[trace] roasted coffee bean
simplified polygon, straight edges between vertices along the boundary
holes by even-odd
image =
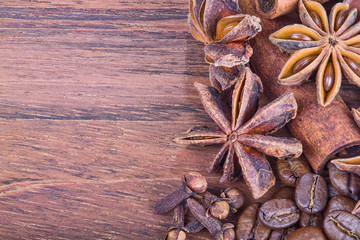
[[[308,227],[303,227],[299,229],[298,229],[290,234],[287,239],[290,240],[327,240],[326,236],[320,228],[312,226],[306,226]]]
[[[295,188],[287,186],[283,187],[278,190],[273,194],[272,199],[289,199],[293,201],[295,201]]]
[[[317,55],[309,55],[311,56],[307,56],[299,60],[293,65],[293,69],[292,70],[293,74],[295,74],[299,72],[310,64],[316,59]]]
[[[300,217],[299,224],[300,227],[305,227],[309,226],[318,227],[322,227],[323,221],[323,217],[321,213],[314,214],[310,214],[303,212],[302,212]]]
[[[246,240],[253,237],[254,233],[253,232],[254,227],[256,223],[258,212],[260,205],[261,204],[255,203],[257,204],[252,204],[247,207],[242,213],[239,218],[236,227],[236,235],[237,239],[242,240]]]
[[[331,240],[360,240],[360,218],[346,211],[331,211],[325,218],[323,225],[324,230],[327,237]]]
[[[275,230],[272,231],[270,236],[268,240],[287,240],[289,235],[297,229],[296,227],[290,227],[290,228]]]
[[[335,189],[332,185],[330,181],[327,181],[328,195],[329,198],[332,198],[336,196],[343,195]]]
[[[300,212],[296,205],[292,200],[286,199],[273,199],[266,202],[260,207],[258,215],[261,222],[267,227],[273,229],[280,229],[289,227],[297,223],[300,217]]]
[[[256,227],[254,231],[254,239],[259,240],[267,240],[269,237],[271,233],[271,229],[267,228],[261,221],[257,220]]]
[[[304,158],[300,157],[300,158],[290,160],[286,160],[282,159],[277,160],[276,168],[279,177],[282,182],[289,186],[294,187],[296,186],[296,181],[303,175],[307,173],[311,172],[310,167],[306,160]]]
[[[328,214],[329,213],[333,211],[341,210],[345,211],[350,212],[354,209],[356,202],[352,199],[348,197],[343,195],[339,195],[330,199],[327,205],[327,207],[324,213],[325,218]]]
[[[351,173],[350,175],[349,184],[349,190],[351,195],[354,196],[359,197],[360,195],[360,176],[356,175],[358,174]]]
[[[337,191],[344,195],[350,195],[354,197],[357,201],[360,190],[360,176],[357,175],[343,170],[338,169],[335,165],[330,163],[331,164],[328,164],[329,173],[329,177],[332,185]]]
[[[348,186],[349,174],[348,172],[339,169],[333,164],[329,163],[328,165],[330,182],[335,189],[342,194],[345,195],[349,194]]]
[[[328,195],[327,186],[325,180],[319,175],[311,173],[307,173],[301,177],[297,184],[295,191],[295,199],[296,203],[300,210],[305,212],[309,214],[313,214],[317,213],[321,211],[325,208],[327,201]]]

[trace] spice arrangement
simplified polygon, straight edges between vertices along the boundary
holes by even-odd
[[[308,0],[291,1],[279,0],[272,6],[264,6],[264,1],[243,0],[238,2],[231,0],[190,0],[189,27],[194,38],[204,43],[205,61],[210,64],[209,70],[210,86],[199,83],[194,83],[205,110],[216,124],[217,128],[201,127],[192,128],[174,139],[177,144],[213,145],[222,144],[210,167],[210,172],[222,172],[221,182],[245,181],[253,197],[245,196],[239,189],[230,188],[218,195],[208,191],[205,177],[197,173],[186,173],[182,179],[182,185],[172,193],[158,202],[156,211],[162,214],[174,210],[174,217],[166,239],[186,239],[186,234],[194,234],[205,229],[216,239],[360,239],[360,109],[352,109],[352,114],[338,94],[343,78],[360,87],[360,24],[357,20],[357,8],[351,9],[348,1],[333,4],[328,13],[320,2]],[[265,155],[276,158],[276,174],[284,186],[267,199],[262,198],[275,184],[275,175]],[[263,19],[254,16],[256,7],[262,17],[275,18],[293,10],[297,3],[301,24],[297,24],[294,18]],[[295,138],[287,138],[270,135],[286,125]],[[273,101],[259,109],[259,101],[263,91]],[[236,225],[225,221],[228,216],[240,212]],[[245,206],[250,199],[251,204]]]

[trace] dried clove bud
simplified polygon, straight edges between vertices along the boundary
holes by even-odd
[[[185,204],[181,203],[174,208],[174,212],[173,221],[171,225],[168,229],[168,233],[166,237],[165,236],[165,240],[185,240],[186,238],[186,233],[183,229],[184,227],[184,205]]]
[[[235,234],[232,234],[233,229],[235,225],[227,223],[223,225],[219,220],[211,216],[208,216],[204,207],[197,201],[194,199],[190,198],[186,200],[188,205],[191,212],[200,223],[206,228],[207,228],[210,233],[214,238],[216,240],[222,240],[226,239],[228,240],[235,239]]]
[[[230,200],[229,205],[230,205],[230,209],[233,213],[237,212],[237,210],[243,206],[244,202],[244,197],[243,193],[237,188],[235,187],[231,187],[224,190],[224,192],[219,195],[223,198],[226,198]]]
[[[195,172],[190,172],[185,174],[182,179],[183,184],[175,191],[169,195],[159,201],[156,206],[155,209],[157,213],[162,214],[168,212],[183,201],[188,198],[197,194],[205,192],[207,188],[207,182],[204,176],[199,173]]]
[[[184,228],[183,230],[188,233],[195,233],[200,232],[203,228],[204,230],[204,227],[199,220],[195,219],[194,219],[188,223]]]
[[[167,236],[166,235],[165,240],[185,240],[186,238],[186,232],[180,229],[178,229],[174,228],[174,229],[169,230]]]
[[[206,213],[208,216],[211,215],[216,218],[221,219],[225,219],[228,215],[230,211],[230,207],[227,199],[220,198],[208,192],[205,192],[203,195],[204,201],[207,208]]]

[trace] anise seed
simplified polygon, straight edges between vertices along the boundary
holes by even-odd
[[[348,11],[346,10],[341,10],[341,12],[340,10],[336,16],[334,26],[334,30],[337,31],[343,24],[348,15]]]
[[[295,40],[306,41],[312,41],[313,39],[309,36],[305,34],[301,33],[293,33],[289,35],[288,38],[289,39]]]
[[[224,36],[230,32],[231,30],[239,24],[239,22],[232,22],[228,24],[224,27],[223,32],[223,36]]]
[[[210,63],[214,63],[214,60],[208,55],[206,55],[205,58],[206,62]]]
[[[309,14],[315,23],[320,29],[324,30],[323,27],[322,21],[320,15],[314,11],[309,11]]]
[[[297,73],[306,67],[312,62],[314,61],[317,56],[318,55],[310,55],[308,56],[303,58],[299,60],[293,65],[293,70],[292,68],[293,74],[295,74]]]
[[[345,62],[346,62],[351,69],[356,75],[360,77],[360,64],[355,60],[351,59],[347,57],[344,57]]]
[[[324,75],[323,78],[323,85],[325,92],[329,92],[333,87],[335,80],[335,74],[333,65],[331,61],[329,61],[325,69]]]
[[[234,74],[238,73],[237,67],[229,67],[221,66],[221,69],[227,73],[230,74]]]

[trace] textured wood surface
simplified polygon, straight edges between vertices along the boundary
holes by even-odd
[[[179,185],[181,175],[188,171],[198,171],[206,175],[215,191],[227,186],[217,184],[221,174],[208,174],[207,169],[219,147],[182,147],[172,143],[173,136],[195,125],[214,125],[203,109],[193,86],[194,81],[207,82],[207,66],[203,60],[202,44],[195,41],[187,30],[187,1],[164,0],[147,2],[135,1],[96,0],[80,1],[51,0],[43,1],[10,0],[0,2],[0,184],[0,239],[162,239],[172,218],[171,214],[156,215],[153,209],[156,202]],[[342,94],[349,106],[360,106],[359,89],[345,84]],[[206,239],[210,236],[204,232],[188,239]],[[242,182],[232,186],[245,186]]]

